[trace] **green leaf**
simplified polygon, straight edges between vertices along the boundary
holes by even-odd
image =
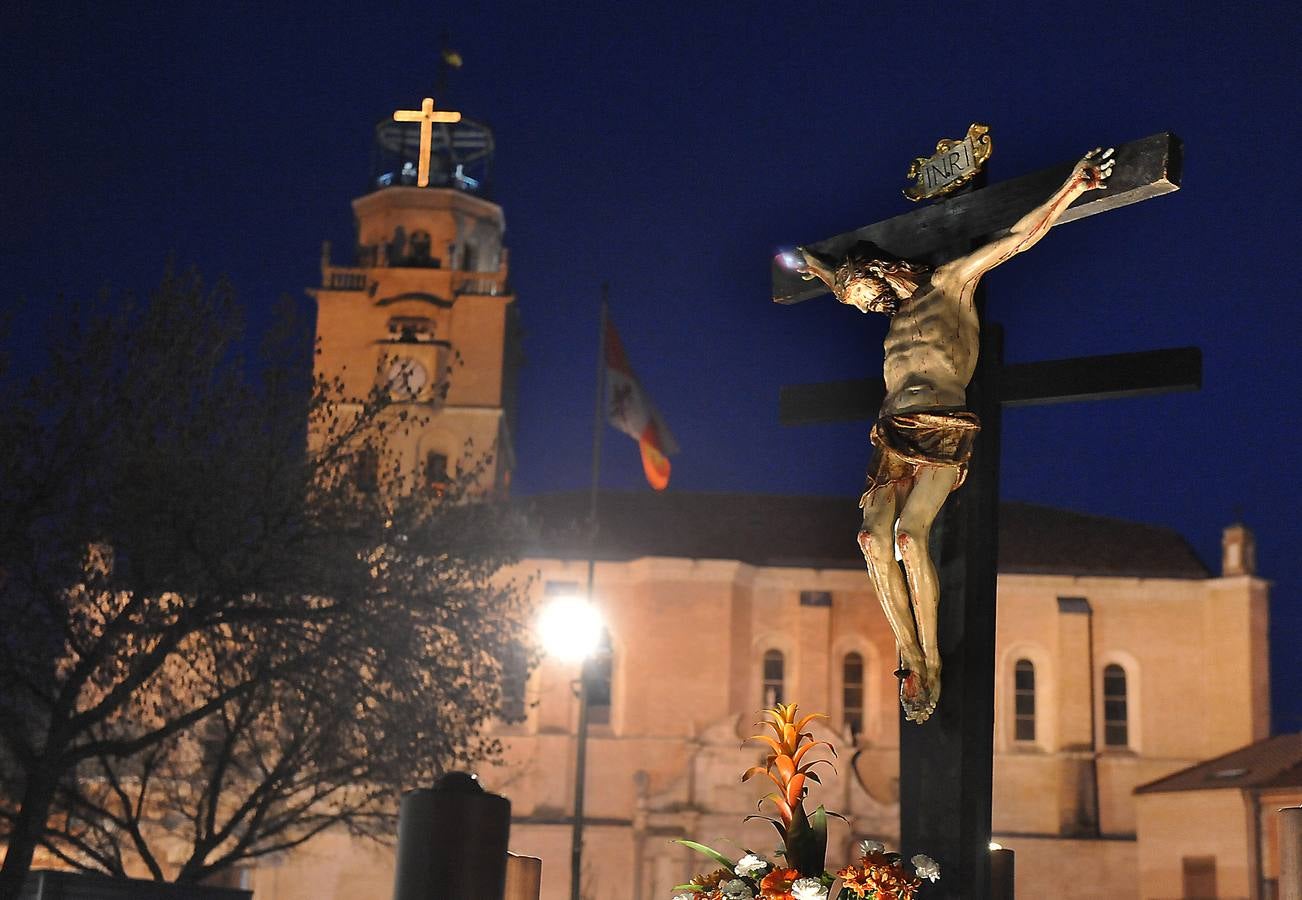
[[[798,870],[802,877],[810,874],[822,875],[821,859],[815,872],[811,845],[812,835],[810,823],[802,805],[797,805],[794,811],[794,815],[786,831],[785,840],[787,863]]]
[[[703,889],[700,885],[684,884],[672,886],[671,890],[676,892],[681,891],[686,891],[696,893],[700,893]]]
[[[827,839],[827,821],[825,809],[820,805],[811,816],[806,816],[802,808],[798,808],[786,835],[786,845],[789,864],[797,869],[803,877],[812,877],[821,878],[824,874]]]
[[[827,840],[827,816],[825,808],[821,804],[816,809],[810,821],[812,836],[810,853],[811,857],[810,862],[815,866],[815,870],[810,873],[817,876],[823,875],[826,854]]]
[[[674,842],[690,848],[711,858],[731,871],[735,870],[736,864],[720,853],[706,846],[696,842],[684,839],[674,840]]]
[[[768,822],[774,826],[781,840],[785,841],[786,837],[786,833],[782,824],[779,820],[768,816],[754,814],[746,816],[743,820],[744,822],[753,819],[761,819]]]

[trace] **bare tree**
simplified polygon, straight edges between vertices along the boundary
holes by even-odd
[[[383,457],[386,435],[415,425],[379,391],[345,404],[338,385],[312,381],[309,344],[288,314],[247,361],[236,303],[225,284],[206,291],[195,276],[168,275],[147,304],[71,312],[52,335],[49,364],[24,385],[9,384],[0,405],[0,613],[9,624],[0,640],[0,835],[8,844],[0,897],[17,891],[38,845],[76,867],[121,875],[137,859],[156,877],[195,882],[231,865],[297,845],[332,825],[371,835],[390,829],[397,792],[446,768],[492,757],[497,747],[478,733],[499,707],[503,665],[528,640],[522,594],[499,576],[513,549],[514,519],[501,503],[465,502],[463,482],[436,498],[410,488],[392,463],[380,491],[357,491],[352,475],[362,461]],[[179,842],[186,862],[169,871],[160,849],[173,859]]]

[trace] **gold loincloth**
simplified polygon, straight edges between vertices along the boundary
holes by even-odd
[[[913,478],[920,467],[927,466],[953,466],[958,468],[959,475],[952,489],[956,489],[964,482],[975,441],[980,428],[980,420],[975,414],[964,411],[945,411],[941,412],[920,412],[880,416],[871,431],[870,440],[876,449],[868,470],[865,489],[858,506],[864,507],[874,492],[883,487]]]

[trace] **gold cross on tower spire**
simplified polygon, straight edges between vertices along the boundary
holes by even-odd
[[[433,122],[452,123],[460,121],[462,113],[453,111],[435,111],[433,98],[423,98],[421,110],[396,110],[393,117],[396,122],[420,122],[420,138],[417,185],[421,187],[428,187],[430,159],[432,126]]]

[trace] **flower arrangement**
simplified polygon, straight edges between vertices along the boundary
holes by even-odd
[[[829,900],[833,887],[837,887],[836,900],[914,900],[923,879],[937,881],[940,867],[925,855],[917,854],[906,865],[899,854],[889,852],[875,840],[861,843],[859,860],[833,873],[826,871],[827,817],[831,814],[821,805],[808,815],[803,806],[811,783],[822,783],[813,768],[820,763],[833,765],[827,758],[810,758],[810,753],[822,745],[835,757],[835,748],[827,741],[817,741],[805,730],[814,719],[826,717],[816,713],[797,719],[797,704],[779,704],[765,712],[765,721],[756,724],[772,729],[773,734],[762,733],[746,739],[765,744],[769,750],[763,765],[751,767],[742,776],[743,783],[760,774],[770,779],[777,790],[762,797],[760,805],[771,804],[776,816],[754,815],[746,817],[765,819],[775,827],[783,844],[774,854],[781,857],[781,865],[748,850],[736,861],[707,846],[686,839],[678,842],[714,860],[721,867],[676,887],[674,900]]]

